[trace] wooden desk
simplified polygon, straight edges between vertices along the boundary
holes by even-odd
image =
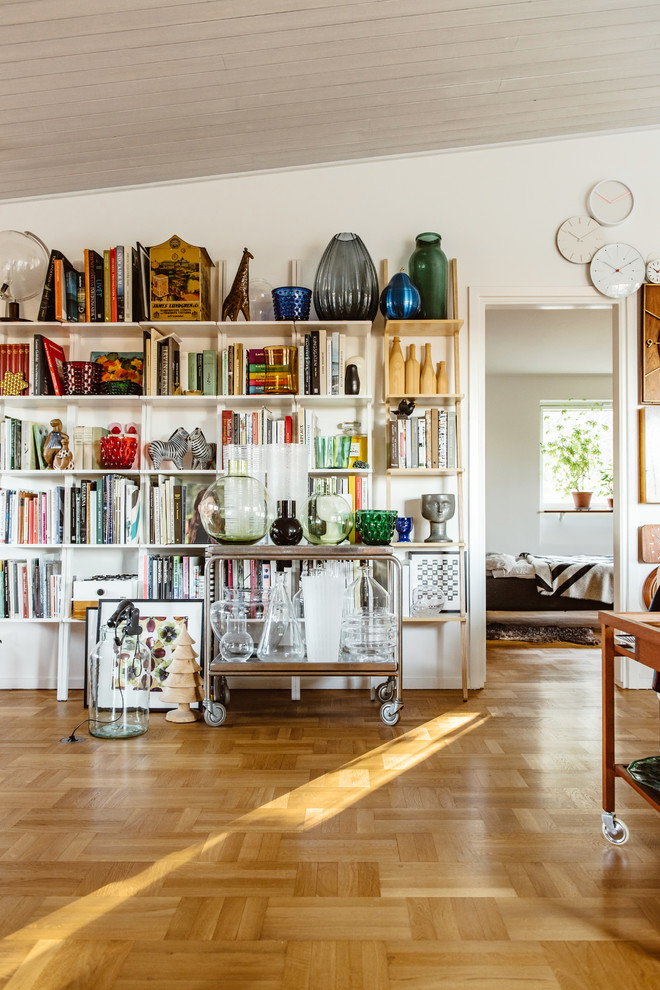
[[[615,815],[615,783],[617,777],[621,778],[646,800],[656,811],[660,811],[660,791],[645,787],[636,781],[629,773],[625,764],[615,763],[615,718],[614,661],[617,656],[624,656],[633,659],[652,670],[660,669],[660,612],[630,612],[622,613],[601,611],[598,615],[602,632],[602,704],[603,712],[602,735],[602,763],[603,797],[602,831],[606,839],[614,844],[624,844],[629,838],[628,828]],[[634,637],[634,644],[626,645],[615,642],[616,633],[625,633]]]

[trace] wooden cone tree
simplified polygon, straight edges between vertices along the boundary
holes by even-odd
[[[185,625],[176,640],[170,665],[163,683],[163,701],[167,703],[176,703],[178,707],[166,713],[166,720],[179,723],[196,721],[199,715],[190,709],[190,704],[203,699],[201,668],[196,661],[198,654],[193,647],[194,640],[190,636]]]

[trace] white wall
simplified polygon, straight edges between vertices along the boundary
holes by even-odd
[[[633,190],[636,206],[627,222],[611,230],[609,240],[621,239],[636,246],[644,256],[660,253],[660,198],[657,194],[657,162],[660,151],[660,130],[638,132],[291,171],[12,203],[0,204],[0,229],[34,230],[49,246],[61,248],[72,260],[82,257],[83,247],[101,248],[138,239],[147,244],[159,243],[175,231],[188,240],[205,245],[214,258],[227,258],[233,271],[246,244],[255,256],[251,271],[275,284],[288,281],[288,259],[302,259],[302,281],[310,285],[323,248],[336,230],[354,230],[362,236],[375,261],[388,257],[391,272],[407,262],[416,232],[438,230],[448,255],[459,259],[460,311],[467,314],[467,286],[587,286],[588,267],[566,263],[555,247],[555,230],[569,215],[585,212],[588,193],[597,180],[611,176],[625,180]],[[422,675],[423,682],[437,687],[459,686],[459,651],[450,639],[441,649],[442,663]],[[407,665],[414,677],[415,648]],[[653,511],[645,511],[645,521],[653,521]]]
[[[486,375],[486,521],[487,549],[491,552],[564,554],[577,553],[612,554],[612,514],[581,513],[564,515],[544,514],[539,511],[539,404],[541,400],[565,400],[576,398],[611,399],[611,377],[598,375]]]

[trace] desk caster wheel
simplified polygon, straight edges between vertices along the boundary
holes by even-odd
[[[399,720],[399,708],[395,702],[385,702],[380,709],[380,716],[381,720],[385,725],[392,726],[397,724]]]
[[[606,821],[603,815],[602,832],[607,841],[616,845],[623,845],[629,840],[629,831],[626,825],[620,820],[613,816]]]
[[[223,704],[215,703],[205,709],[204,714],[204,719],[207,725],[214,727],[220,726],[224,723],[227,713],[226,709]]]
[[[376,695],[380,702],[384,702],[391,701],[395,694],[395,684],[394,679],[389,679],[377,686]]]

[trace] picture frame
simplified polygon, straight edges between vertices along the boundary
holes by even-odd
[[[102,365],[101,381],[131,381],[141,386],[143,385],[144,365],[144,356],[142,351],[123,352],[117,351],[92,351],[90,356],[92,362]]]
[[[461,613],[462,599],[461,584],[463,580],[459,550],[410,551],[408,553],[409,567],[409,600],[410,616],[420,618],[433,618],[445,614],[457,614]],[[438,589],[442,592],[443,600],[439,605],[437,593]]]
[[[200,599],[137,599],[131,601],[140,611],[141,639],[152,652],[152,681],[150,693],[150,712],[165,712],[177,706],[162,701],[163,684],[172,656],[174,644],[184,622],[193,641],[195,650],[198,654],[197,662],[202,665],[204,628],[204,601]],[[98,641],[102,627],[113,614],[120,600],[100,599],[96,634]]]
[[[660,406],[647,405],[639,410],[639,439],[640,503],[660,503]]]

